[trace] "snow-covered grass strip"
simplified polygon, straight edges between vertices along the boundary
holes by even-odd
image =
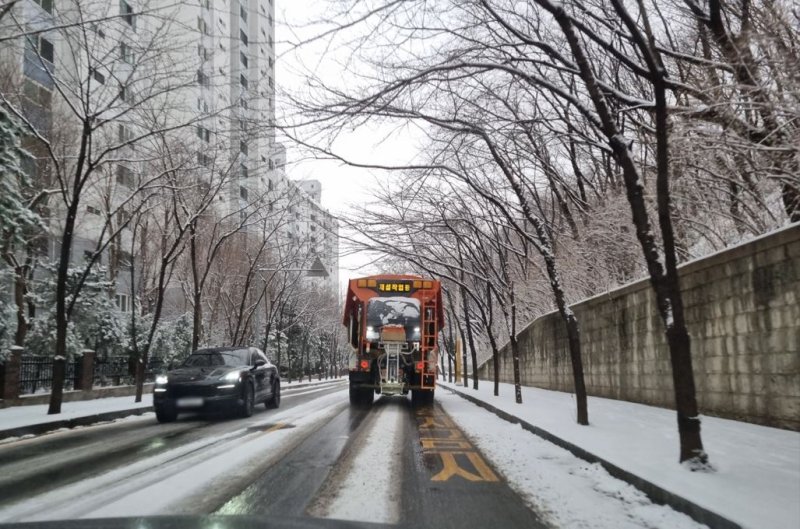
[[[678,463],[679,444],[675,412],[667,409],[605,398],[589,397],[588,403],[590,426],[580,426],[575,422],[576,408],[573,394],[528,387],[522,387],[523,405],[515,404],[513,384],[500,384],[500,397],[493,396],[493,383],[482,380],[478,391],[454,386],[459,390],[536,426],[660,487],[748,528],[779,529],[800,526],[800,440],[800,433],[714,417],[702,416],[702,438],[715,472],[693,472]]]
[[[136,404],[134,396],[100,398],[94,400],[62,402],[62,413],[55,415],[47,415],[48,404],[19,406],[0,409],[0,430],[3,430],[67,420],[109,412],[131,409],[152,408],[152,394],[144,394],[141,402]]]
[[[402,480],[402,469],[399,463],[403,445],[403,434],[402,427],[403,407],[387,405],[380,408],[377,417],[368,425],[369,429],[352,442],[358,443],[358,455],[351,453],[347,460],[341,463],[341,467],[334,470],[328,479],[335,482],[326,484],[325,497],[319,499],[317,504],[310,509],[312,515],[335,519],[380,523],[399,523],[401,492],[398,485]]]
[[[637,529],[641,528],[694,529],[703,527],[690,518],[667,507],[653,504],[642,492],[630,485],[611,476],[598,464],[591,464],[576,457],[569,452],[495,416],[457,396],[442,392],[437,398],[446,411],[471,440],[504,476],[511,487],[550,524],[557,527],[596,529]]]

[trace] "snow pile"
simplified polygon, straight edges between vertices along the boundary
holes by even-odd
[[[580,426],[575,421],[576,409],[573,394],[522,387],[523,405],[515,404],[513,385],[501,384],[499,397],[493,397],[491,383],[482,380],[478,391],[462,387],[458,389],[543,429],[667,490],[688,499],[745,527],[775,529],[800,526],[800,433],[712,417],[702,417],[702,433],[705,448],[716,471],[712,473],[692,472],[678,464],[678,436],[674,411],[617,400],[589,397],[589,427]],[[481,413],[471,415],[462,426],[470,436],[486,426],[472,426],[470,421],[488,412],[469,404]],[[449,412],[457,397],[444,394],[439,397]],[[509,429],[507,421],[500,421],[504,431]],[[526,437],[530,442],[536,437],[526,432]],[[525,457],[513,460],[517,463]]]
[[[401,498],[397,483],[401,482],[399,459],[403,449],[401,423],[403,417],[402,408],[395,406],[387,406],[380,409],[377,417],[371,425],[365,439],[353,441],[359,448],[357,458],[351,453],[349,459],[328,478],[341,484],[331,498],[323,497],[310,511],[312,515],[338,519],[378,523],[398,523],[400,519],[399,511]],[[365,501],[366,492],[372,501]],[[337,474],[347,472],[343,479]]]

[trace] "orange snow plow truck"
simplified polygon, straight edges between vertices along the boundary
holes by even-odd
[[[432,404],[435,389],[438,355],[438,334],[444,323],[441,288],[441,282],[412,275],[377,275],[350,280],[345,303],[343,323],[348,330],[352,350],[349,365],[349,396],[352,405],[367,405],[372,403],[375,394],[392,395],[405,395],[411,390],[413,404]]]

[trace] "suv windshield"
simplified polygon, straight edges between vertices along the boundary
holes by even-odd
[[[198,351],[190,355],[183,363],[183,367],[206,367],[229,366],[233,367],[237,366],[248,365],[250,353],[245,349],[240,350],[218,351],[205,350],[207,351]]]

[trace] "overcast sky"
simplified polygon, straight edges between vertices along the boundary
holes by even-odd
[[[311,70],[320,78],[334,84],[341,81],[344,74],[338,62],[345,60],[347,55],[325,47],[325,43],[305,45],[291,52],[289,43],[308,38],[320,32],[319,26],[312,28],[308,26],[309,21],[319,19],[325,11],[326,0],[276,0],[276,81],[278,88],[277,102],[279,121],[281,112],[286,106],[285,98],[281,98],[281,91],[303,92],[308,89],[305,72]],[[290,142],[286,142],[288,161],[286,171],[291,179],[317,178],[322,184],[322,205],[336,215],[344,214],[352,208],[370,201],[370,191],[376,185],[376,181],[399,176],[347,166],[333,160],[312,160]],[[414,157],[415,141],[403,132],[373,129],[357,129],[340,137],[334,147],[336,152],[348,159],[366,163],[405,163]],[[348,278],[364,275],[364,271],[354,271],[370,261],[364,255],[341,255],[340,260],[340,282],[344,283]]]

